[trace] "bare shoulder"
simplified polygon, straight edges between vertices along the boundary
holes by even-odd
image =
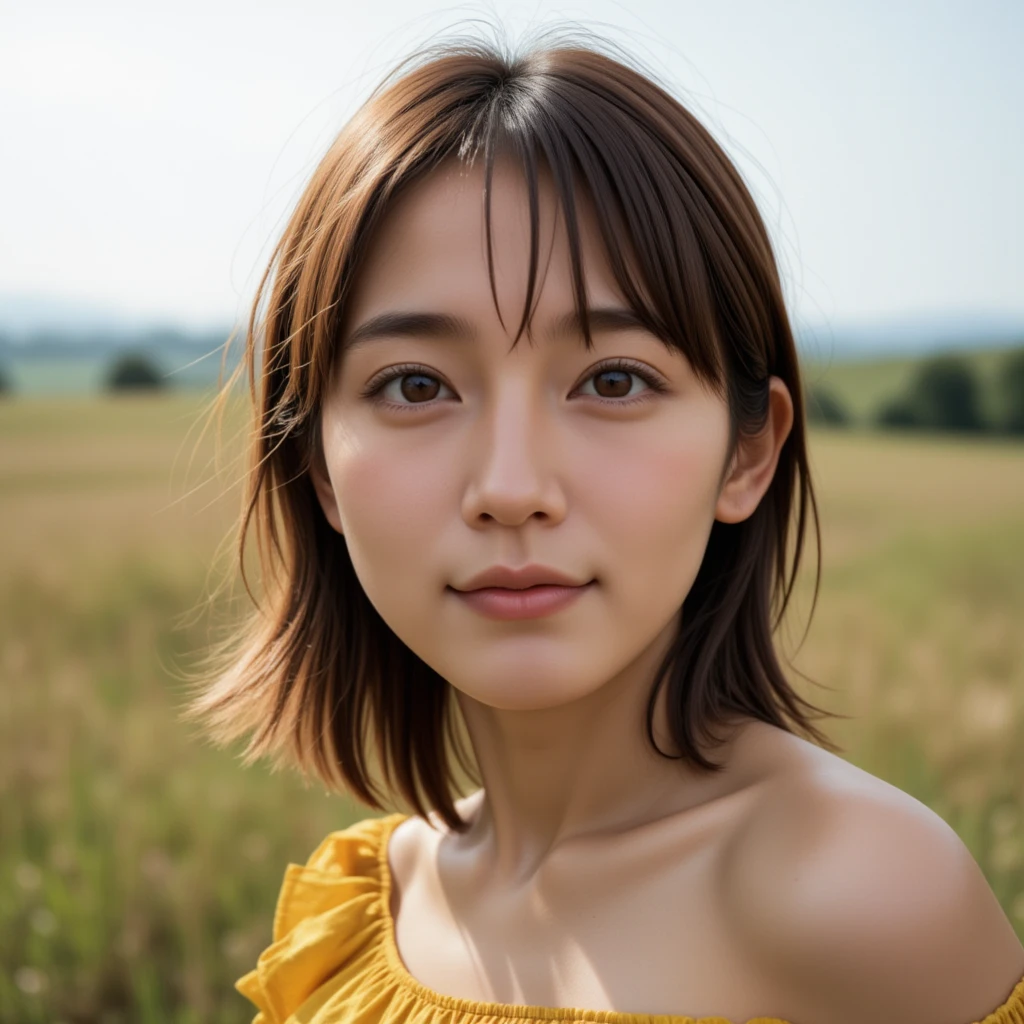
[[[733,838],[724,861],[724,888],[735,925],[767,976],[779,980],[779,994],[817,1024],[965,1024],[980,1020],[1002,1004],[1024,974],[1024,950],[977,863],[953,829],[920,801],[834,755],[816,748],[795,767],[771,780]]]

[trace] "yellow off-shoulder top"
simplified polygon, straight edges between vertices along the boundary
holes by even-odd
[[[251,1024],[524,1024],[528,1021],[587,1021],[596,1024],[733,1024],[724,1018],[681,1016],[479,1002],[438,993],[419,983],[406,969],[398,953],[390,907],[391,874],[387,858],[387,841],[392,831],[407,815],[395,814],[381,818],[370,818],[328,835],[304,865],[288,864],[273,920],[272,943],[258,956],[257,965],[234,984],[259,1010]],[[1024,978],[1002,1005],[976,1024],[1024,1024]],[[757,1017],[745,1024],[789,1024],[779,1018]]]

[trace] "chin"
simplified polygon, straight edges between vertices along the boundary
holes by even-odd
[[[542,711],[566,705],[586,697],[596,689],[596,685],[567,686],[564,676],[560,678],[534,676],[527,683],[521,679],[496,681],[490,685],[481,686],[477,676],[473,687],[454,687],[459,693],[481,705],[497,710],[518,711]]]

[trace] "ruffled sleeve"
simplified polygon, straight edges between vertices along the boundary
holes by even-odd
[[[367,819],[326,837],[304,865],[288,864],[273,920],[272,943],[259,955],[256,967],[237,981],[234,987],[257,1007],[253,1024],[382,1024],[531,1024],[731,1024],[727,1019],[484,1003],[438,993],[419,983],[402,965],[389,924],[386,838],[405,815]],[[1024,1024],[1024,977],[1001,1005],[975,1024]],[[745,1024],[788,1024],[777,1017],[756,1017]]]
[[[310,1017],[344,982],[347,968],[357,970],[378,941],[382,926],[381,887],[379,853],[382,830],[401,814],[384,818],[370,818],[327,836],[304,864],[287,864],[274,915],[271,945],[260,954],[256,967],[236,982],[234,987],[260,1010],[251,1024],[285,1024],[298,1008],[309,1002]]]

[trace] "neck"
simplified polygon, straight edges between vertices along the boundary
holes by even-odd
[[[602,687],[577,700],[554,707],[525,710],[496,709],[456,692],[483,780],[483,788],[463,802],[461,811],[472,823],[464,841],[480,850],[492,883],[517,887],[534,876],[560,844],[622,832],[699,805],[736,788],[737,771],[730,756],[735,742],[729,739],[709,754],[730,766],[720,772],[707,772],[659,754],[650,746],[645,727],[646,707],[655,672],[678,628],[674,620],[639,658]],[[653,733],[659,748],[669,755],[678,753],[669,736],[664,685],[655,706]]]

